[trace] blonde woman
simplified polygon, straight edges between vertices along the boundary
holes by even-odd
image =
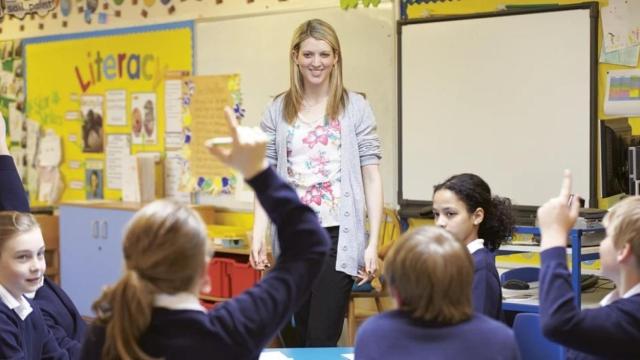
[[[314,19],[302,23],[294,32],[290,50],[290,89],[274,99],[263,116],[261,127],[271,138],[267,148],[267,157],[280,175],[286,178],[295,189],[303,202],[315,210],[323,227],[328,231],[332,240],[332,248],[321,273],[308,299],[295,315],[295,324],[301,343],[297,346],[335,346],[340,336],[347,302],[355,278],[359,278],[362,283],[371,280],[376,270],[376,248],[383,203],[381,179],[379,171],[380,149],[373,112],[369,104],[362,95],[345,90],[342,80],[342,53],[336,31],[323,20]],[[268,221],[264,210],[256,202],[251,262],[260,271],[267,265],[265,235]],[[278,256],[279,250],[274,230],[272,233],[273,255]],[[367,218],[370,224],[369,233],[364,229]]]
[[[320,226],[313,211],[299,201],[294,190],[267,166],[265,159],[266,138],[258,128],[238,127],[231,110],[227,108],[226,115],[231,125],[233,136],[232,149],[214,147],[210,150],[225,163],[238,169],[255,191],[259,200],[279,227],[282,250],[282,261],[258,284],[237,297],[224,302],[208,312],[199,304],[198,293],[209,281],[205,264],[207,236],[205,226],[198,214],[187,206],[164,200],[160,200],[147,205],[134,216],[124,235],[123,250],[126,268],[123,277],[112,287],[107,289],[93,305],[97,318],[90,330],[82,350],[82,359],[208,359],[213,358],[236,359],[256,359],[263,348],[307,295],[329,248],[328,236]]]

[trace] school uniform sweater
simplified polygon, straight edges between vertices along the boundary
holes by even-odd
[[[554,247],[541,252],[540,289],[539,293],[541,322],[544,335],[553,341],[567,347],[567,359],[640,359],[640,294],[636,294],[626,298],[619,299],[606,306],[592,309],[580,310],[575,304],[570,274],[567,268],[565,247]]]
[[[453,325],[442,325],[413,319],[407,311],[396,310],[377,315],[366,320],[360,328],[357,334],[355,346],[355,358],[359,360],[416,359],[473,359],[477,360],[490,359],[519,359],[519,353],[512,331],[504,324],[478,313],[474,314],[469,320]]]
[[[0,211],[5,211],[9,210],[21,212],[30,212],[29,203],[20,178],[18,174],[12,157],[8,155],[0,155]]]
[[[472,287],[472,303],[474,311],[485,315],[491,318],[498,320],[502,319],[502,298],[501,287],[498,273],[495,264],[495,255],[483,246],[484,240],[478,239],[467,245],[474,262],[474,273]]]
[[[45,277],[43,286],[37,290],[34,299],[35,304],[39,307],[46,323],[61,348],[69,353],[70,359],[79,359],[81,347],[86,331],[86,324],[73,303],[66,293],[58,286],[49,279]]]
[[[29,302],[32,308],[31,312],[23,321],[16,312],[8,307],[4,302],[0,301],[0,359],[23,359],[27,360],[54,359],[69,359],[68,354],[58,346],[55,339],[45,323],[45,321],[38,307]]]
[[[78,359],[82,341],[85,335],[86,325],[74,304],[65,292],[57,285],[45,277],[42,287],[37,290],[33,302],[40,308],[42,315],[61,348],[67,351],[72,359]],[[0,211],[9,210],[23,212],[30,212],[28,200],[21,181],[14,164],[12,157],[0,154]]]
[[[295,191],[269,168],[248,181],[254,189],[261,204],[273,222],[277,225],[282,252],[275,267],[255,286],[238,296],[222,303],[207,313],[196,310],[173,310],[157,307],[153,309],[151,323],[139,341],[141,347],[148,355],[168,359],[257,359],[262,349],[291,316],[308,294],[314,281],[320,270],[330,245],[327,233],[320,225],[313,210],[301,203]],[[83,347],[82,359],[99,359],[105,339],[105,326],[92,325]]]

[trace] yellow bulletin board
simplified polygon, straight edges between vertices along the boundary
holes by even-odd
[[[169,71],[193,71],[193,21],[183,22],[83,34],[68,35],[26,40],[25,47],[27,117],[41,124],[43,130],[53,129],[62,139],[62,161],[60,168],[65,186],[61,201],[85,200],[89,196],[88,189],[89,169],[102,168],[102,198],[110,200],[121,200],[121,190],[108,185],[105,152],[109,135],[127,135],[131,155],[142,152],[165,153],[165,76]],[[98,118],[102,116],[102,127],[89,128],[89,119]]]

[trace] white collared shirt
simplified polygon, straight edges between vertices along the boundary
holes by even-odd
[[[197,296],[195,294],[187,292],[182,292],[175,294],[168,294],[164,293],[156,294],[154,298],[154,306],[157,307],[166,308],[172,310],[192,310],[206,312],[206,310],[200,303]]]
[[[25,320],[29,314],[34,310],[29,303],[25,298],[21,296],[19,300],[14,297],[7,289],[0,285],[0,298],[4,304],[12,310],[19,316],[21,320]]]
[[[609,305],[617,300],[621,299],[620,298],[618,290],[616,289],[611,292],[604,297],[600,302],[600,306],[605,306]],[[640,283],[638,283],[626,292],[622,297],[623,298],[628,298],[637,294],[640,294]]]
[[[484,240],[482,239],[476,239],[467,244],[467,247],[470,254],[472,254],[477,251],[483,248],[484,248]]]

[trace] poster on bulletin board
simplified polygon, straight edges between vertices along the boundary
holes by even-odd
[[[46,130],[52,130],[63,138],[61,171],[66,185],[61,201],[69,201],[102,198],[109,200],[120,200],[122,195],[119,189],[121,170],[108,167],[121,166],[121,161],[106,158],[112,156],[123,157],[122,148],[131,153],[164,153],[165,109],[165,73],[174,70],[193,71],[193,22],[185,22],[81,34],[56,36],[25,41],[24,49],[25,53],[27,101],[27,117],[36,121]]]

